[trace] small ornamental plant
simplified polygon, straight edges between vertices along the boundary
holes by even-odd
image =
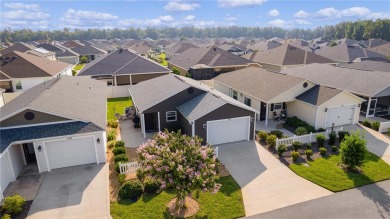
[[[258,138],[262,141],[266,141],[268,136],[268,133],[264,131],[259,131],[258,134]]]
[[[288,151],[287,150],[287,146],[282,144],[283,145],[279,145],[277,149],[277,152],[279,156],[282,156],[284,152]]]
[[[307,149],[305,152],[305,153],[307,157],[307,159],[310,159],[313,154],[313,151],[311,149]]]
[[[137,150],[140,160],[140,168],[136,175],[142,175],[156,181],[159,185],[159,192],[171,187],[176,195],[176,208],[181,209],[185,209],[185,198],[195,190],[200,190],[204,192],[217,193],[222,185],[217,183],[218,178],[217,169],[217,159],[214,153],[214,149],[209,145],[202,145],[202,139],[196,136],[192,137],[186,135],[182,135],[180,131],[176,132],[170,132],[166,131],[157,134],[151,139],[141,145]]]
[[[340,149],[342,161],[345,165],[347,165],[349,169],[353,169],[357,166],[359,166],[363,163],[367,149],[366,150],[366,145],[367,143],[362,134],[358,131],[354,132],[353,132],[349,135],[345,136],[344,140],[342,141],[340,145]]]
[[[299,156],[299,152],[294,151],[291,153],[293,160],[293,162],[296,162],[298,160]]]
[[[322,157],[326,156],[327,150],[325,147],[321,147],[320,150],[319,148],[321,156],[324,156]]]
[[[270,148],[271,147],[275,147],[276,145],[277,136],[275,135],[269,135],[267,138],[267,142]]]
[[[316,140],[319,148],[320,147],[324,147],[324,146],[326,139],[325,135],[323,134],[319,134],[317,135],[316,136]]]

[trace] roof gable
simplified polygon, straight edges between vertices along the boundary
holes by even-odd
[[[297,99],[310,104],[317,106],[319,106],[331,99],[337,95],[343,92],[344,91],[334,88],[327,87],[325,86],[317,85],[310,89],[295,98]]]

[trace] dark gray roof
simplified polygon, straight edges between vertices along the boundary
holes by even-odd
[[[222,106],[226,104],[226,101],[223,100],[214,95],[214,94],[206,92],[206,93],[201,94],[194,98],[184,103],[177,107],[177,108],[184,117],[189,121],[194,121],[217,109]]]
[[[56,55],[58,57],[77,57],[80,55],[75,53],[75,52],[65,49],[63,53]]]
[[[0,50],[0,54],[3,55],[5,55],[6,54],[14,51],[23,52],[23,53],[32,49],[34,49],[34,47],[24,43],[20,42],[18,43],[16,43],[11,46],[6,48],[2,50]]]
[[[83,46],[71,48],[72,51],[80,55],[92,55],[101,54],[105,54],[104,52],[90,45],[87,45]]]
[[[390,62],[386,61],[380,61],[364,60],[364,61],[349,63],[340,63],[336,66],[341,67],[355,69],[357,69],[369,71],[377,71],[390,72]]]
[[[165,48],[165,50],[167,53],[171,53],[178,54],[182,53],[187,50],[191,48],[199,48],[199,47],[191,43],[185,42],[177,42],[177,43],[171,46]]]
[[[12,143],[18,141],[23,141],[37,139],[54,137],[61,136],[65,136],[100,131],[104,130],[103,128],[99,127],[92,123],[76,122],[68,122],[70,123],[65,123],[46,125],[28,127],[8,129],[4,129],[0,130],[0,154],[3,153],[6,148]]]
[[[79,72],[78,76],[88,76],[111,75],[125,75],[145,73],[166,73],[170,72],[170,70],[159,64],[155,62],[144,57],[138,55],[127,50],[117,50],[107,55],[102,57],[101,57],[89,63]]]
[[[338,67],[334,67],[330,65],[324,64],[309,64],[311,65],[302,66],[288,69],[281,71],[284,73],[295,76],[305,78],[317,84],[332,87],[351,92],[352,93],[369,97],[372,97],[389,87],[390,87],[390,74],[386,72],[374,71],[368,71],[345,68]]]
[[[24,109],[30,109],[45,112],[63,117],[86,122],[91,122],[104,129],[106,125],[106,96],[105,92],[106,88],[106,84],[103,82],[83,77],[62,76],[42,83],[28,90],[28,92],[24,92],[13,100],[1,107],[1,111],[0,120],[3,120],[14,113]]]
[[[309,103],[313,105],[319,106],[326,102],[337,95],[344,91],[334,88],[332,88],[324,86],[316,85],[310,89],[300,95],[296,97],[296,99]]]
[[[273,49],[282,45],[284,45],[283,44],[276,41],[261,41],[257,43],[252,45],[248,46],[248,48],[254,50],[254,51],[258,51],[265,52],[271,49]]]
[[[64,53],[65,50],[58,47],[54,45],[50,44],[40,44],[36,46],[36,47],[45,49],[49,51],[57,53],[56,54],[56,55]]]

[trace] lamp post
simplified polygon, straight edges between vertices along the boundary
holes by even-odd
[[[334,129],[334,125],[336,124],[332,123],[332,126],[331,131],[332,133]]]

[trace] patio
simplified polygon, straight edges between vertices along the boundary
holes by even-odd
[[[133,123],[131,120],[120,120],[119,123],[120,133],[116,139],[121,140],[125,142],[126,147],[135,148],[139,147],[143,142],[145,142],[153,136],[156,132],[154,132],[146,133],[146,138],[144,138],[140,128],[134,128]]]
[[[277,128],[277,125],[280,124],[284,124],[284,121],[281,121],[277,122],[273,120],[268,120],[268,124],[266,127],[265,122],[266,121],[256,121],[256,131],[264,131],[268,132],[272,131],[276,129],[281,131],[286,135],[292,137],[290,136],[295,136],[293,135],[295,134],[283,128]]]

